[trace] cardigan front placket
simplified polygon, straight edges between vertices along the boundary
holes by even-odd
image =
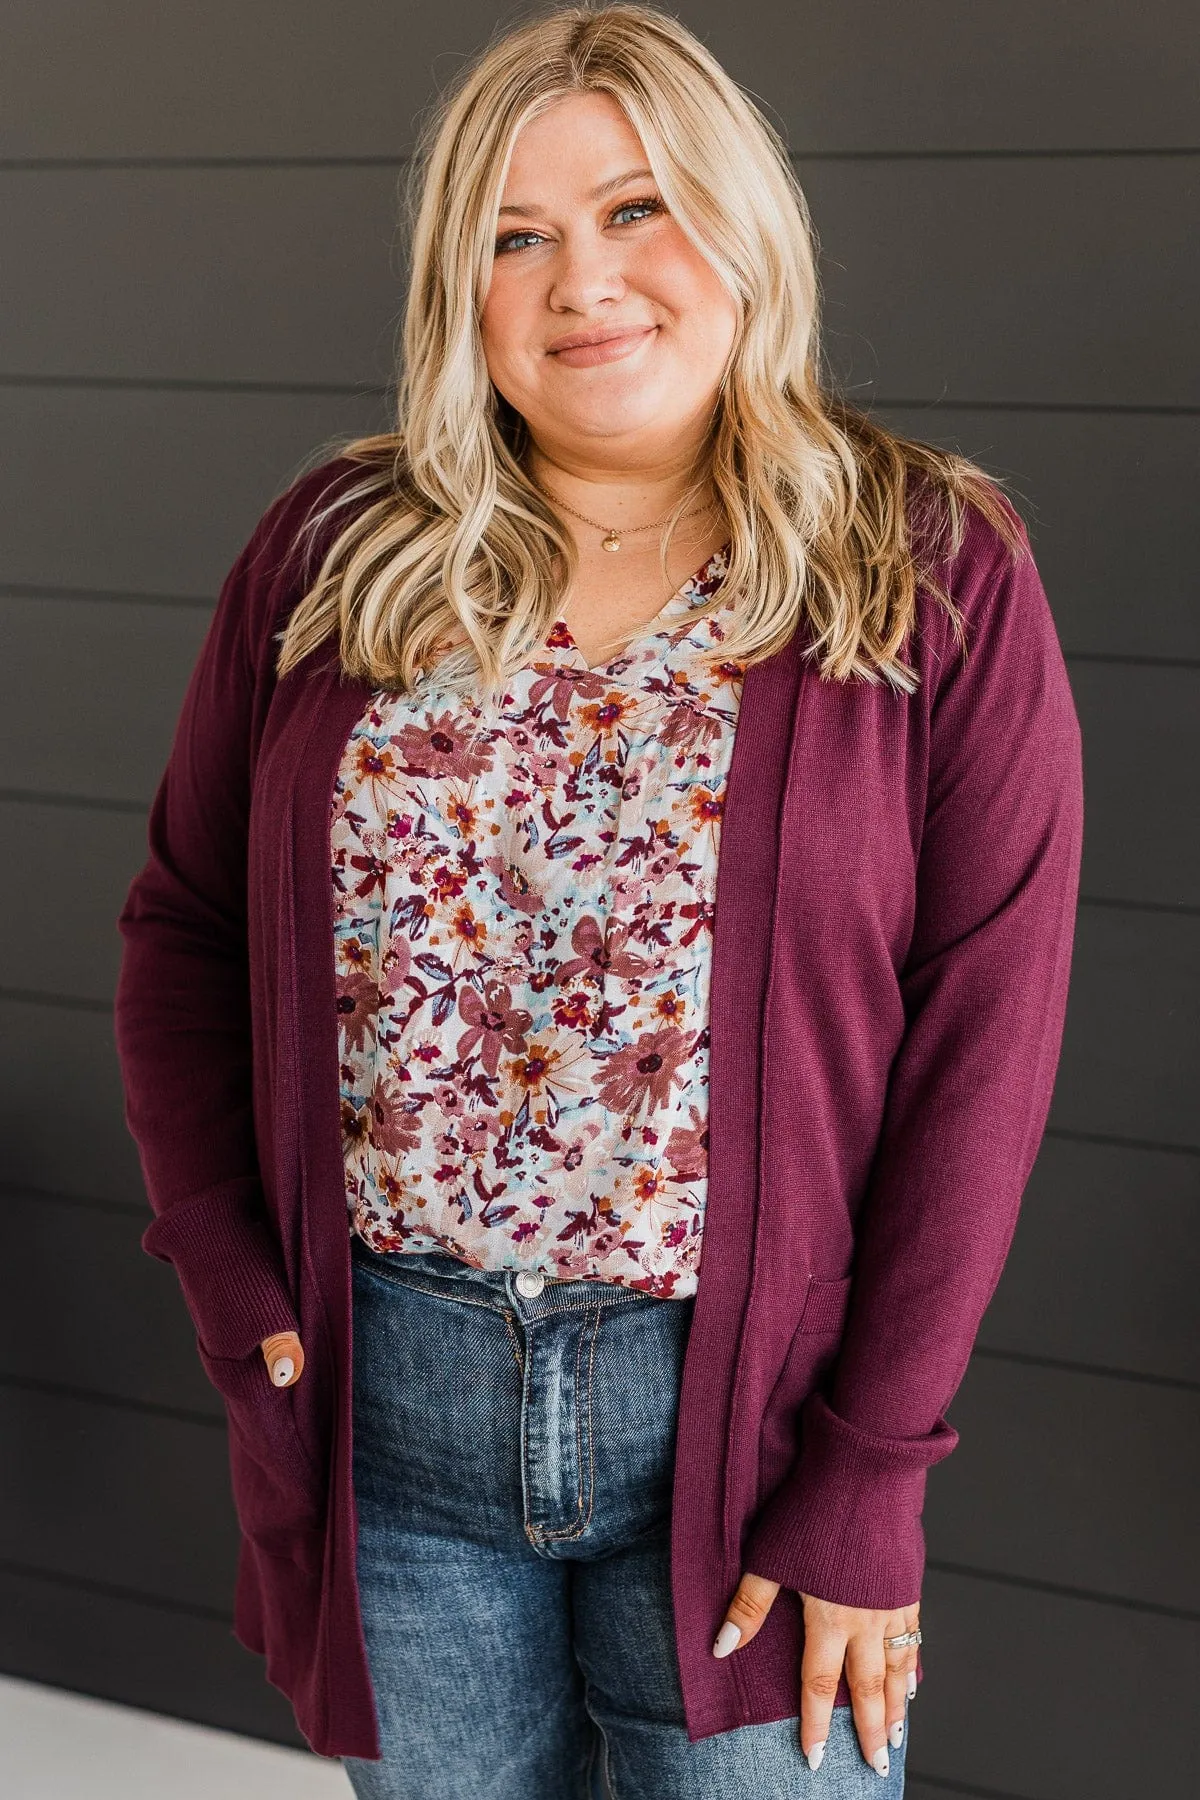
[[[691,1738],[735,1727],[752,1719],[750,1684],[773,1689],[778,1718],[798,1711],[798,1691],[781,1679],[780,1637],[793,1625],[783,1593],[755,1640],[732,1658],[715,1659],[710,1650],[740,1577],[741,1536],[756,1503],[757,1413],[738,1408],[746,1373],[742,1353],[754,1289],[762,1163],[760,1134],[765,1046],[763,1040],[776,914],[779,833],[804,670],[798,633],[782,652],[747,669],[726,794],[715,906],[710,1008],[709,1194],[692,1326],[684,1366],[678,1418],[672,1524],[672,1584],[685,1710]]]

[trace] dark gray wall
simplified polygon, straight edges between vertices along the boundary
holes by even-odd
[[[831,358],[863,398],[908,432],[957,445],[1015,483],[1066,649],[1086,741],[1088,824],[1073,990],[1054,1111],[1009,1262],[952,1416],[963,1442],[929,1480],[926,1670],[909,1752],[913,1800],[1101,1800],[1192,1792],[1200,1614],[1200,1536],[1194,1528],[1200,1385],[1196,995],[1200,980],[1200,859],[1196,828],[1200,670],[1194,543],[1198,424],[1196,14],[1192,5],[864,0],[772,7],[681,9],[786,128],[821,233]],[[6,0],[0,63],[1,602],[5,631],[1,820],[10,874],[3,887],[0,1394],[8,1478],[0,1488],[0,1668],[292,1743],[291,1711],[229,1634],[235,1547],[219,1402],[200,1371],[172,1276],[137,1248],[147,1215],[135,1150],[125,1131],[109,1009],[120,948],[114,918],[144,852],[145,813],[220,580],[262,508],[329,432],[383,427],[397,309],[396,181],[427,97],[500,16],[487,7],[218,0],[203,8]]]

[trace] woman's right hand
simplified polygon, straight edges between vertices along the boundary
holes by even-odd
[[[261,1348],[273,1385],[280,1387],[292,1385],[299,1379],[304,1367],[304,1353],[299,1337],[293,1332],[282,1332],[271,1336],[262,1341]]]

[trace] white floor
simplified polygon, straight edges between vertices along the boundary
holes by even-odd
[[[0,1794],[7,1800],[347,1800],[352,1791],[340,1765],[333,1761],[28,1682],[0,1676]]]

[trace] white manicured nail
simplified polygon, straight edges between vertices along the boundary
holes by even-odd
[[[871,1764],[880,1776],[886,1776],[889,1771],[889,1760],[886,1747],[881,1746],[874,1754],[871,1759]]]
[[[910,1700],[915,1697],[917,1689],[917,1677],[915,1671],[909,1671],[907,1679],[907,1698]]]
[[[726,1620],[718,1632],[713,1648],[713,1654],[717,1657],[724,1657],[737,1647],[741,1637],[741,1629],[736,1623],[730,1620]]]
[[[888,1734],[888,1739],[893,1748],[899,1748],[902,1741],[904,1728],[903,1721],[895,1721],[889,1729]]]
[[[291,1380],[295,1371],[295,1362],[290,1356],[282,1356],[276,1360],[272,1366],[272,1371],[274,1383],[281,1386],[288,1384]]]
[[[826,1750],[827,1740],[813,1745],[805,1755],[810,1769],[815,1772],[820,1766]]]

